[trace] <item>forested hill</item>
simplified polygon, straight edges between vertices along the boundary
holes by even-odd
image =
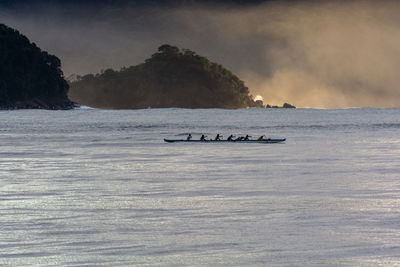
[[[55,56],[49,54],[39,48],[26,37],[15,30],[0,23],[0,109],[36,108],[51,109],[68,109],[73,107],[73,103],[67,98],[68,86],[67,82],[63,79],[63,74],[60,68],[60,60]]]
[[[108,69],[100,74],[93,75],[91,74],[79,77],[77,81],[71,83],[69,96],[73,101],[93,107],[117,109],[135,109],[151,107],[156,108],[176,107],[185,108],[241,108],[256,105],[249,94],[249,90],[239,78],[231,72],[220,65],[212,62],[206,58],[186,49],[181,50],[176,47],[168,45],[162,45],[145,63],[116,71]]]

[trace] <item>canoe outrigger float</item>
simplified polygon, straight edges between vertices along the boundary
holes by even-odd
[[[257,140],[194,140],[174,139],[165,139],[164,137],[164,141],[170,143],[180,143],[178,142],[187,143],[265,143],[281,143],[285,141],[286,140],[285,138],[279,139],[270,139],[272,138]]]

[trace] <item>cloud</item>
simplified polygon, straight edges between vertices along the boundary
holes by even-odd
[[[216,4],[199,4],[164,6],[141,6],[126,4],[120,5],[82,6],[56,4],[3,11],[2,20],[7,24],[18,29],[41,47],[61,57],[66,76],[73,73],[82,74],[99,71],[111,67],[116,69],[141,63],[153,53],[159,45],[166,43],[193,50],[234,71],[249,87],[253,95],[262,95],[266,103],[274,104],[291,103],[301,107],[320,107],[324,108],[366,106],[385,107],[400,107],[400,76],[397,72],[400,68],[400,5],[395,1],[350,0],[346,1],[272,1],[262,4],[248,5]]]

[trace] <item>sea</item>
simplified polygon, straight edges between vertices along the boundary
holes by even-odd
[[[400,109],[267,109],[257,108],[233,110],[215,109],[174,109],[106,110],[81,108],[68,111],[24,110],[0,111],[0,266],[400,266]],[[225,139],[229,134],[286,138],[286,142],[278,144],[220,143],[164,143],[163,138],[184,139],[189,132],[195,140],[204,134],[211,138],[220,133]]]

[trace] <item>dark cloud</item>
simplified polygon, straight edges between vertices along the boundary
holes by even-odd
[[[153,53],[159,45],[166,43],[193,50],[231,69],[243,79],[254,94],[261,94],[270,104],[281,104],[288,101],[299,106],[328,107],[373,106],[400,106],[400,76],[397,71],[400,66],[400,49],[398,45],[400,38],[400,5],[395,1],[377,1],[352,0],[346,1],[256,1],[249,4],[240,4],[246,1],[177,1],[151,1],[141,5],[139,1],[103,1],[94,5],[89,0],[77,5],[70,1],[31,4],[16,8],[10,7],[0,9],[1,21],[19,30],[44,49],[62,58],[65,75],[92,73],[111,67],[116,69],[141,63]]]
[[[16,0],[0,0],[0,6],[7,7],[35,6],[40,5],[56,5],[61,6],[70,5],[81,6],[85,5],[96,6],[124,6],[128,5],[145,6],[175,6],[180,5],[203,4],[222,4],[249,5],[268,2],[273,0]]]

